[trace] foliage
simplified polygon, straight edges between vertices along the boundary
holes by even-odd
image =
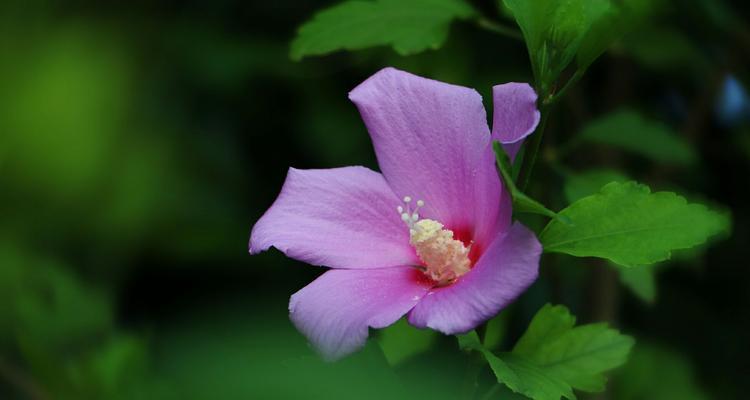
[[[725,231],[729,228],[729,217],[697,204],[690,204],[682,197],[670,192],[651,193],[649,187],[634,182],[620,183],[614,182],[608,184],[597,194],[579,200],[558,213],[572,220],[571,224],[560,223],[556,220],[551,221],[539,236],[546,251],[564,253],[580,257],[591,256],[605,258],[624,266],[646,265],[669,259],[672,250],[689,248],[705,242],[709,237]]]
[[[494,142],[493,146],[496,157],[496,163],[501,177],[505,186],[510,193],[513,205],[514,212],[526,212],[538,214],[553,218],[558,218],[556,213],[548,209],[540,203],[526,195],[520,190],[516,186],[512,176],[512,169],[510,161],[502,146],[499,142]]]
[[[313,19],[299,28],[298,35],[291,45],[291,58],[298,60],[309,55],[319,55],[342,49],[357,50],[380,45],[391,45],[399,54],[407,55],[419,52],[429,48],[435,49],[441,46],[447,37],[450,24],[454,19],[465,19],[473,16],[474,12],[470,6],[461,0],[378,0],[372,1],[350,0],[317,13]]]
[[[550,400],[559,398],[576,399],[572,389],[590,392],[603,392],[606,379],[603,373],[624,363],[633,344],[633,339],[607,327],[606,324],[592,324],[575,326],[575,319],[564,306],[552,306],[548,304],[538,312],[523,335],[509,353],[493,354],[480,342],[478,336],[473,332],[458,338],[461,348],[479,351],[486,358],[498,381],[512,390],[535,400]]]
[[[719,84],[732,81],[736,93],[745,93],[748,82],[748,5],[723,1],[573,0],[344,0],[319,5],[308,2],[210,2],[169,10],[157,4],[95,5],[9,0],[0,5],[0,83],[6,92],[0,100],[0,394],[3,399],[407,398],[556,399],[605,390],[611,400],[740,398],[746,394],[742,363],[747,333],[743,314],[748,307],[746,257],[748,195],[744,189],[750,165],[750,105],[742,95],[727,99]],[[409,326],[405,319],[377,333],[363,351],[333,365],[319,359],[286,319],[288,295],[316,276],[275,253],[246,257],[247,226],[273,202],[289,165],[305,168],[375,163],[365,129],[345,94],[361,79],[386,65],[479,90],[488,106],[492,84],[533,80],[543,121],[511,164],[501,146],[495,144],[498,171],[513,200],[515,216],[534,229],[545,246],[538,282],[497,316],[457,340],[467,352],[455,351],[454,339]],[[567,304],[585,323],[579,325],[565,306],[539,306],[549,301]],[[608,323],[638,334],[638,341],[609,327]],[[620,296],[626,288],[642,302]]]

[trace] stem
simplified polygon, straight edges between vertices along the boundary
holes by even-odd
[[[578,82],[583,75],[584,70],[577,70],[574,74],[565,84],[560,90],[549,95],[542,95],[543,98],[540,109],[542,115],[540,124],[537,129],[528,145],[526,153],[519,177],[519,187],[522,192],[526,191],[537,158],[548,117],[554,103],[564,96],[566,92]]]
[[[506,26],[496,22],[483,17],[476,20],[477,25],[482,28],[491,32],[495,33],[514,39],[523,41],[523,37],[521,33],[517,30],[511,27]]]
[[[541,144],[549,113],[549,108],[543,105],[541,112],[542,116],[541,121],[536,131],[528,145],[521,168],[518,179],[519,187],[522,192],[526,191]]]

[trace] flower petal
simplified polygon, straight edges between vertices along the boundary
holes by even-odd
[[[349,96],[358,108],[371,136],[380,167],[389,185],[399,197],[408,196],[424,200],[426,204],[420,213],[423,217],[438,220],[451,230],[468,231],[476,240],[477,232],[491,231],[496,224],[501,186],[494,164],[486,115],[480,95],[472,89],[427,79],[391,68],[387,68],[380,71],[355,88]],[[482,245],[489,245],[489,237],[480,239],[488,241]]]
[[[423,328],[428,327],[449,334],[465,333],[490,318],[515,299],[533,283],[538,275],[539,260],[542,248],[535,235],[521,224],[515,223],[505,235],[497,239],[485,252],[471,271],[450,286],[434,289],[409,313],[409,321],[412,325]]]
[[[492,139],[502,142],[511,159],[514,159],[525,137],[533,133],[540,120],[540,113],[536,106],[537,95],[529,84],[512,82],[493,86],[493,118]]]
[[[381,174],[363,167],[345,167],[336,169],[306,170],[290,169],[279,197],[253,228],[250,241],[250,252],[254,254],[274,246],[290,257],[315,265],[323,265],[335,268],[377,268],[417,264],[418,260],[409,243],[409,234],[396,209],[400,202],[387,185]]]
[[[421,272],[411,267],[397,267],[393,268],[359,270],[330,270],[296,293],[291,298],[289,307],[291,320],[294,324],[327,359],[336,359],[355,351],[365,344],[368,334],[368,328],[383,328],[395,322],[409,311],[425,295],[432,285],[424,279]]]

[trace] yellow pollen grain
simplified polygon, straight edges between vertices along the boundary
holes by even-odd
[[[410,243],[414,246],[419,257],[425,265],[425,273],[432,279],[441,284],[446,284],[453,281],[470,270],[469,247],[464,246],[462,242],[453,238],[452,230],[443,229],[443,225],[436,221],[429,219],[422,219],[415,223],[410,230]]]

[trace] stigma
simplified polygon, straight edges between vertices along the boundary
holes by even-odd
[[[419,209],[424,206],[424,201],[418,199],[415,209],[411,209],[412,198],[408,196],[403,199],[405,206],[396,207],[402,219],[409,229],[410,237],[410,243],[414,248],[423,265],[420,269],[426,275],[440,286],[448,285],[470,270],[471,264],[469,256],[471,245],[465,246],[463,242],[454,238],[454,232],[445,228],[440,222],[430,219],[420,219]]]

